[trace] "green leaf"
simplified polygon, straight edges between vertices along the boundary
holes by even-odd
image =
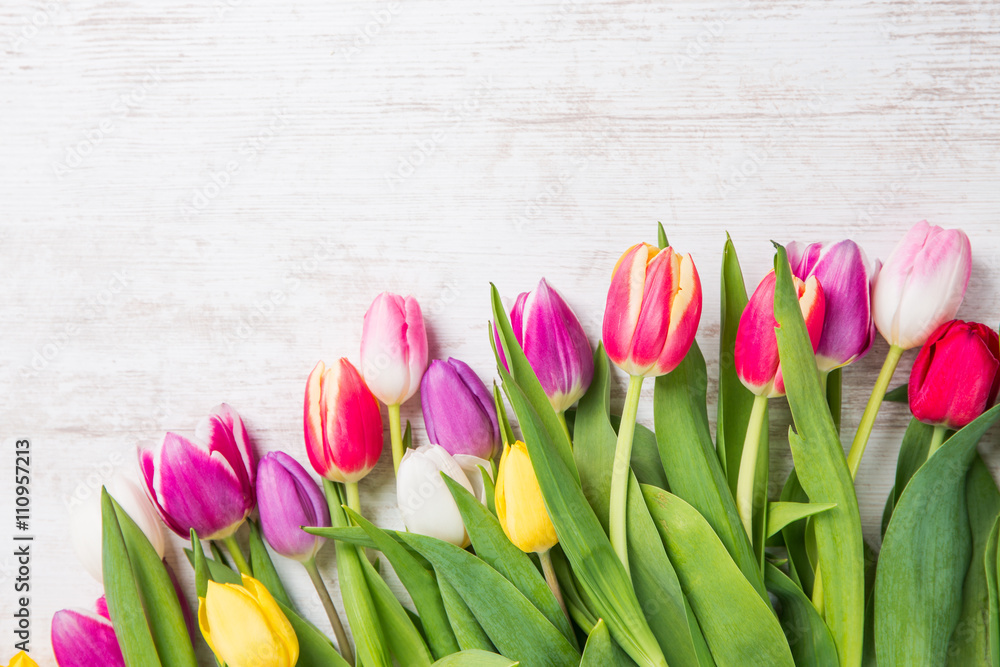
[[[975,454],[976,445],[987,428],[1000,417],[1000,405],[987,412],[951,437],[912,477],[900,497],[885,535],[875,581],[875,637],[878,662],[884,667],[945,664],[949,640],[960,617],[963,582],[972,552],[972,539],[966,502],[966,475]]]
[[[669,246],[669,242],[662,223],[658,221],[657,224],[657,241],[659,249],[663,249]]]
[[[571,443],[547,396],[516,339],[507,314],[504,309],[496,286],[491,284],[491,294],[494,319],[506,360],[510,368],[509,374],[502,362],[497,358],[498,370],[503,378],[506,374],[520,388],[524,397],[531,406],[548,435],[551,445],[562,460],[575,480],[579,483],[579,476],[573,456]],[[492,335],[489,340],[495,348],[495,341]],[[520,413],[514,405],[516,413],[520,419]],[[510,393],[505,381],[505,390]]]
[[[743,275],[734,245],[727,232],[723,253],[721,276],[721,309],[719,363],[719,381],[716,430],[717,452],[727,478],[731,492],[735,497],[743,446],[755,396],[742,383],[736,374],[734,354],[736,337],[739,321],[748,301]]]
[[[213,558],[227,567],[232,567],[227,556],[221,549],[217,541],[209,541],[210,549],[213,555]]]
[[[106,600],[110,617],[121,646],[126,667],[158,667],[161,663],[145,613],[140,593],[113,500],[103,487],[101,496],[103,533],[102,540],[102,561]]]
[[[798,480],[812,503],[835,503],[834,508],[813,516],[810,520],[815,536],[824,584],[825,619],[835,640],[841,665],[857,665],[862,657],[864,613],[864,551],[860,516],[853,483],[835,425],[832,419],[800,308],[784,248],[778,245],[775,261],[777,281],[775,295],[776,334],[788,400],[797,433],[790,429],[789,440]]]
[[[494,382],[493,389],[494,400],[503,442],[506,445],[511,445],[516,441],[499,387]]]
[[[496,516],[495,497],[496,493],[494,480],[490,472],[480,464],[478,467],[480,472],[483,484],[487,510],[494,516]]]
[[[551,590],[529,557],[510,542],[496,517],[461,485],[442,473],[444,481],[455,500],[477,556],[507,579],[559,630],[573,647],[577,649],[577,642],[572,628]]]
[[[688,617],[686,600],[676,573],[668,557],[648,509],[639,484],[633,474],[628,488],[627,521],[627,543],[631,566],[631,575],[636,594],[651,628],[663,651],[668,663],[672,665],[699,665],[694,635],[702,633],[696,622],[691,623]]]
[[[404,452],[412,447],[412,434],[411,425],[408,419],[407,421],[402,438],[403,448]]]
[[[773,502],[768,504],[767,521],[767,537],[774,535],[791,523],[804,518],[837,507],[832,503],[808,503],[786,502]]]
[[[780,625],[768,602],[764,602],[742,574],[709,524],[696,509],[679,497],[659,489],[646,486],[641,488],[646,502],[684,591],[698,620],[716,663],[721,667],[755,665],[774,667],[793,665],[792,657]]]
[[[436,579],[432,571],[422,565],[420,561],[395,539],[353,510],[347,509],[348,514],[372,539],[374,548],[382,552],[390,562],[399,579],[410,595],[419,614],[432,651],[437,659],[458,651],[460,647],[452,631]]]
[[[842,399],[842,377],[843,367],[831,370],[827,375],[826,381],[826,399],[836,429],[839,433],[841,429]]]
[[[247,519],[250,530],[249,547],[251,568],[254,578],[261,582],[274,598],[287,607],[294,607],[273,564],[272,560],[263,541],[259,525],[252,520]]]
[[[881,529],[883,537],[888,526],[896,504],[903,491],[915,472],[921,467],[926,460],[932,438],[934,427],[912,418],[905,433],[900,448],[896,468],[895,483],[889,495],[883,514]]]
[[[611,475],[613,460],[616,449],[617,436],[609,419],[610,409],[610,364],[602,344],[598,343],[594,356],[594,373],[589,389],[579,401],[574,423],[575,438],[573,451],[583,492],[606,534],[609,521]]]
[[[514,667],[519,664],[499,654],[480,650],[467,650],[450,655],[441,659],[434,663],[432,667]]]
[[[640,424],[636,424],[633,437],[633,444],[630,465],[637,479],[641,483],[668,489],[669,485],[661,460],[655,433],[648,428]]]
[[[985,568],[981,566],[985,561],[988,548],[990,533],[1000,513],[1000,494],[989,470],[977,454],[966,479],[966,503],[972,540],[972,557],[964,580],[961,613],[951,637],[947,653],[947,664],[956,667],[989,664],[991,656],[989,626],[983,621],[990,617],[990,603],[987,577]]]
[[[792,521],[782,529],[782,541],[784,542],[789,560],[789,566],[791,578],[798,583],[807,596],[811,596],[815,577],[806,546],[807,520]],[[808,497],[798,481],[796,470],[791,470],[780,495],[780,502],[797,503],[803,504],[810,502]]]
[[[891,390],[887,391],[884,397],[884,401],[903,403],[908,403],[908,384],[903,384]]]
[[[344,659],[325,635],[310,622],[298,615],[296,611],[278,600],[279,606],[289,621],[297,637],[299,645],[299,657],[296,667],[351,667],[348,662]]]
[[[987,540],[984,562],[985,577],[987,585],[989,609],[988,622],[990,661],[986,663],[994,667],[1000,667],[1000,586],[997,581],[1000,577],[1000,561],[998,561],[998,540],[1000,540],[1000,518],[994,523]],[[978,566],[974,561],[969,567]]]
[[[765,570],[765,578],[769,591],[777,598],[780,610],[779,619],[797,667],[837,667],[839,663],[835,644],[828,628],[812,603],[799,588],[780,570],[768,563]]]
[[[416,667],[429,667],[433,659],[429,649],[420,633],[398,600],[367,558],[359,558],[375,609],[377,613],[388,648],[400,664],[412,665]]]
[[[207,594],[207,583],[209,576],[204,552],[196,531],[192,528],[190,531],[192,550],[184,550],[190,554],[190,559],[195,571],[196,587],[196,593],[199,598],[204,598]]]
[[[172,579],[164,564],[144,533],[112,497],[112,502],[129,557],[138,590],[144,608],[156,611],[148,617],[148,626],[163,667],[197,667],[197,661],[183,610]]]
[[[618,648],[612,639],[604,621],[599,619],[589,634],[579,667],[628,667],[635,664],[631,659]]]
[[[422,535],[408,533],[400,535],[434,564],[436,571],[452,585],[501,653],[525,664],[577,665],[579,654],[556,627],[509,581],[481,559],[454,545]]]
[[[589,633],[598,620],[590,611],[589,605],[584,601],[577,582],[567,559],[560,547],[556,545],[550,553],[558,582],[570,615],[577,624],[585,633]]]
[[[553,445],[547,429],[532,404],[502,365],[497,364],[504,388],[519,419],[520,425],[548,512],[552,520],[564,552],[570,561],[583,593],[592,603],[589,609],[607,622],[613,638],[638,664],[663,666],[666,662],[640,607],[629,578],[581,488],[575,465],[570,469]]]
[[[680,365],[669,374],[657,378],[654,396],[654,410],[657,439],[661,458],[672,492],[699,511],[712,527],[745,576],[763,600],[767,599],[760,562],[752,547],[737,510],[724,473],[712,445],[706,406],[707,376],[704,359],[696,341]]]
[[[494,646],[472,612],[459,594],[446,578],[438,574],[437,579],[442,599],[445,607],[456,639],[463,651],[478,650],[494,652]]]

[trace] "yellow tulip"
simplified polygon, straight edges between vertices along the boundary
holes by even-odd
[[[230,667],[294,667],[299,657],[298,640],[291,625],[272,596],[260,582],[243,574],[243,585],[219,584],[209,580],[205,598],[199,598],[199,624],[202,634],[220,662]]]
[[[25,652],[21,651],[12,658],[9,664],[9,667],[38,667],[37,663]]]
[[[495,504],[498,518],[504,531],[513,544],[526,553],[545,553],[559,541],[545,506],[543,498],[525,443],[520,441],[505,447],[500,462],[496,485]]]

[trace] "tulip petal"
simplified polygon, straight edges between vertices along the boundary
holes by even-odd
[[[301,527],[306,526],[326,527],[330,525],[329,511],[321,491],[302,466],[295,460],[283,452],[271,452],[261,459],[258,470],[257,491],[262,530],[267,541],[275,551],[288,558],[305,562],[314,556],[326,540],[305,532]]]
[[[421,382],[421,403],[428,438],[431,443],[440,445],[453,454],[471,454],[491,459],[500,443],[500,432],[492,397],[483,382],[466,363],[450,357],[447,361],[438,360],[432,361]]]
[[[668,247],[651,259],[647,266],[641,308],[631,345],[631,368],[625,368],[631,375],[645,375],[656,362],[661,353],[670,325],[670,309],[672,297],[679,286],[680,278],[680,258]]]
[[[702,296],[700,279],[690,254],[679,258],[679,276],[676,291],[673,296],[670,307],[669,324],[665,342],[656,364],[657,373],[661,375],[673,371],[684,359],[694,340],[702,309]]]
[[[199,608],[199,623],[203,635],[219,661],[231,667],[238,667],[292,665],[285,645],[277,639],[267,617],[252,593],[243,587],[232,584],[219,584],[210,580],[206,596],[201,602]]]
[[[378,403],[352,364],[346,358],[342,358],[324,374],[321,392],[321,411],[324,416],[324,435],[323,460],[326,470],[323,474],[329,479],[344,483],[355,482],[365,477],[376,464],[382,449],[382,422]]]
[[[77,610],[61,610],[52,617],[51,638],[54,655],[60,667],[93,667],[98,664],[104,667],[124,667],[125,663],[114,629],[110,621],[98,614]]]
[[[602,332],[602,339],[609,358],[618,365],[624,363],[631,353],[632,341],[641,310],[649,251],[647,244],[641,243],[628,249],[619,260],[613,272],[607,299]]]
[[[408,450],[404,455],[397,472],[397,502],[405,525],[408,531],[434,537],[461,547],[468,545],[468,536],[457,505],[440,474],[443,473],[459,483],[471,493],[475,492],[466,474],[450,454],[438,445],[431,444]]]
[[[777,324],[773,312],[773,304],[776,280],[773,270],[758,284],[740,318],[735,345],[735,365],[737,374],[743,384],[756,395],[770,395],[778,368],[779,361],[775,328]]]

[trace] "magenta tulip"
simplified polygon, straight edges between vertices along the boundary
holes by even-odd
[[[776,277],[773,270],[760,282],[743,311],[738,327],[735,345],[735,369],[740,380],[755,395],[765,397],[775,397],[784,395],[784,386],[778,352],[776,332],[777,322],[774,315],[774,300]],[[793,278],[797,290],[800,306],[814,351],[818,345],[823,326],[825,307],[824,291],[816,277],[812,276],[805,281]]]
[[[467,454],[488,460],[499,452],[502,445],[493,396],[482,381],[468,365],[458,359],[450,358],[446,360],[435,360],[431,362],[422,380],[420,390],[422,409],[428,439],[431,443],[440,445],[452,455]]]
[[[229,405],[221,404],[212,410],[211,414],[200,421],[192,439],[168,431],[160,446],[139,449],[139,460],[145,487],[165,524],[180,536],[189,538],[191,528],[196,529],[200,538],[209,540],[224,539],[233,535],[255,506],[254,486],[256,465],[248,435],[240,417]]]
[[[95,611],[75,610],[63,610],[56,612],[52,619],[51,632],[51,641],[56,661],[59,667],[125,667],[125,661],[108,612],[104,596],[98,600]]]
[[[401,404],[407,400],[417,391],[428,360],[427,338],[421,311],[416,299],[383,292],[373,302],[365,315],[361,344],[361,366],[367,386],[378,399],[388,406]]]
[[[871,305],[871,285],[878,272],[879,264],[869,262],[863,250],[850,239],[831,244],[816,243],[805,245],[793,242],[785,246],[794,276],[804,281],[814,275],[821,284],[826,306],[822,330],[816,352],[817,363],[820,370],[826,372],[847,365],[864,356],[872,345],[876,334]]]
[[[313,558],[325,542],[324,538],[306,533],[301,526],[326,527],[331,526],[329,510],[323,493],[301,464],[285,453],[280,451],[267,453],[259,462],[257,474],[257,494],[261,525],[265,539],[276,552],[290,559],[305,562]]]
[[[965,426],[995,404],[1000,385],[1000,342],[997,332],[983,324],[953,320],[942,325],[932,333],[918,354],[911,372],[908,388],[909,405],[914,417],[923,422],[956,430]]]
[[[610,360],[631,375],[637,377],[653,377],[665,374],[677,367],[686,355],[694,339],[702,308],[701,283],[691,255],[679,255],[670,246],[662,250],[645,243],[640,243],[628,249],[619,260],[614,270],[608,294],[603,324],[603,342]]]
[[[376,464],[381,453],[383,444],[381,418],[379,404],[353,365],[346,358],[342,358],[328,369],[321,360],[309,375],[305,394],[304,425],[306,448],[311,464],[318,474],[332,481],[346,483],[356,483],[366,476]]]
[[[971,273],[971,244],[965,233],[957,229],[945,230],[922,221],[914,226],[898,244],[882,267],[874,284],[873,297],[874,321],[881,335],[892,345],[905,350],[920,346],[927,340],[928,336],[942,324],[954,318],[964,297]]]

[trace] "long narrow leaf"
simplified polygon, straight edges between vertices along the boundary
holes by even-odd
[[[740,381],[735,370],[734,350],[739,321],[748,301],[743,275],[734,245],[728,233],[723,251],[721,275],[721,309],[719,363],[719,387],[717,405],[716,443],[718,456],[724,468],[732,494],[736,494],[738,475],[746,432],[750,417],[754,396]]]
[[[252,520],[248,520],[250,531],[249,545],[250,555],[250,563],[254,578],[261,582],[265,586],[275,599],[288,607],[294,607],[280,578],[264,543],[258,524]]]
[[[405,610],[367,558],[359,558],[366,581],[389,649],[399,663],[421,667],[429,667],[433,659],[424,640]]]
[[[463,652],[476,650],[494,652],[494,647],[488,636],[460,595],[447,579],[439,574],[437,579],[442,599],[448,615],[455,636]]]
[[[498,654],[481,650],[467,650],[450,655],[441,659],[434,663],[432,667],[516,667],[518,663]]]
[[[613,641],[606,625],[603,620],[599,620],[589,634],[579,667],[629,667],[636,664],[617,647]]]
[[[771,564],[766,564],[765,577],[768,589],[777,599],[781,610],[779,617],[790,647],[796,667],[837,667],[839,663],[835,644],[828,628],[812,603],[799,588],[783,573]]]
[[[767,536],[769,537],[779,532],[789,524],[804,518],[837,507],[832,503],[806,503],[784,502],[774,502],[768,504],[767,523]]]
[[[899,451],[896,468],[895,483],[889,495],[882,517],[881,532],[883,537],[891,519],[895,506],[912,476],[926,461],[933,433],[934,427],[912,418],[905,432]]]
[[[1000,667],[1000,585],[998,585],[998,576],[1000,568],[1000,561],[998,561],[998,541],[1000,541],[1000,518],[994,524],[988,537],[986,550],[983,563],[979,564],[984,567],[987,585],[989,609],[988,614],[989,649],[990,659],[987,663],[993,667]],[[972,563],[969,567],[976,567],[977,563]]]

